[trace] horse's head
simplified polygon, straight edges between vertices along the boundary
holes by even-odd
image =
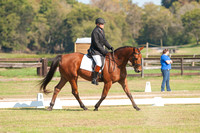
[[[141,61],[142,57],[141,50],[145,47],[140,47],[142,48],[133,48],[133,53],[129,59],[129,60],[132,64],[132,65],[134,68],[135,72],[139,73],[140,72],[142,71]]]

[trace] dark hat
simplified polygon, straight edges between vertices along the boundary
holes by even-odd
[[[105,24],[106,23],[104,19],[102,18],[97,18],[96,20],[96,24]]]

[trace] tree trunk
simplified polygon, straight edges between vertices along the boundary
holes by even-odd
[[[163,46],[163,42],[162,38],[160,39],[161,49]]]
[[[199,45],[199,37],[198,36],[196,37],[197,45]]]

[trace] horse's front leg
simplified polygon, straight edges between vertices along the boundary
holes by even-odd
[[[119,81],[119,82],[123,88],[123,90],[124,90],[126,94],[129,98],[131,101],[134,108],[138,111],[140,110],[140,107],[139,109],[133,99],[132,95],[129,90],[127,82],[127,81],[126,77],[124,80]]]
[[[103,100],[105,99],[108,93],[108,92],[112,85],[112,80],[111,82],[105,83],[104,86],[102,94],[100,99],[95,106],[95,107],[94,111],[98,111],[98,109]]]

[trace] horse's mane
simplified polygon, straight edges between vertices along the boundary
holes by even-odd
[[[122,49],[127,48],[134,48],[131,46],[122,46],[124,47],[120,47],[115,50],[115,52]]]

